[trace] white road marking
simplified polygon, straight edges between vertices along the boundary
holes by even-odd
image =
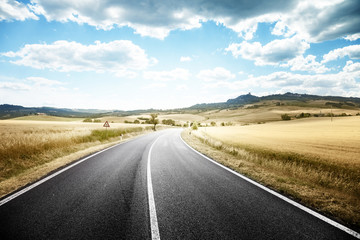
[[[51,179],[60,174],[77,165],[101,153],[111,149],[127,142],[129,141],[125,141],[125,142],[120,143],[100,151],[93,154],[73,164],[69,165],[69,166],[58,171],[38,181],[19,191],[15,193],[0,201],[0,206],[1,206],[10,201],[21,195],[34,188]]]
[[[258,183],[223,165],[210,158],[199,152],[186,143],[186,142],[182,139],[181,134],[181,132],[179,136],[183,143],[187,146],[192,150],[204,158],[217,165],[228,171],[241,178],[247,181],[268,192],[298,208],[316,217],[337,228],[359,239],[360,239],[360,233],[356,232],[353,230],[346,227],[341,224],[330,219],[304,206],[278,193]]]
[[[148,194],[149,208],[150,218],[151,234],[151,238],[154,240],[160,240],[160,235],[159,231],[157,218],[155,204],[153,190],[151,175],[151,163],[150,165],[151,159],[151,154],[153,147],[157,141],[160,137],[160,135],[153,143],[150,148],[148,155],[147,168],[147,182]]]

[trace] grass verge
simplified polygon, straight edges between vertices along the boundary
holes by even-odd
[[[52,130],[46,129],[46,133],[42,132],[38,133],[31,133],[27,138],[22,131],[24,136],[13,134],[11,138],[7,136],[7,145],[4,141],[0,146],[0,197],[4,196],[26,185],[39,179],[43,176],[82,157],[111,146],[127,139],[146,133],[151,132],[152,127],[141,127],[123,128],[104,130],[95,129],[86,134],[71,134],[67,130]]]
[[[360,230],[360,174],[359,170],[339,166],[320,161],[299,154],[293,153],[276,152],[258,147],[228,145],[220,141],[210,138],[200,131],[191,131],[187,130],[182,133],[183,139],[194,148],[218,162],[236,171],[305,205],[358,231]]]

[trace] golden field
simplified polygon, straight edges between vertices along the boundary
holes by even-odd
[[[356,166],[360,168],[360,117],[353,117],[333,118],[332,122],[330,118],[315,118],[301,119],[294,121],[281,121],[264,124],[230,127],[222,127],[201,129],[211,138],[222,141],[226,144],[237,146],[248,146],[259,147],[282,152],[293,152],[305,155],[314,156],[322,160],[352,167]]]
[[[242,126],[218,127],[203,127],[198,130],[189,132],[182,135],[187,142],[200,151],[225,165],[301,202],[306,205],[311,207],[350,226],[360,229],[360,116],[336,117],[331,123],[331,118],[311,118],[288,121],[282,121]]]
[[[281,114],[289,114],[290,116],[294,116],[303,112],[305,113],[318,114],[328,114],[332,113],[336,115],[339,115],[343,113],[350,114],[354,116],[360,112],[360,109],[344,109],[336,108],[332,109],[323,107],[321,108],[309,105],[310,106],[291,106],[287,105],[281,106],[277,106],[271,102],[264,102],[254,105],[246,105],[246,106],[234,109],[230,109],[214,110],[198,113],[198,115],[204,118],[204,120],[195,120],[200,121],[210,124],[209,123],[213,121],[218,125],[222,122],[230,122],[236,125],[242,125],[250,123],[279,121],[281,118]],[[257,108],[252,108],[255,106],[261,106]]]
[[[30,118],[27,117],[14,120],[0,120],[0,196],[9,192],[1,188],[1,182],[17,176],[29,170],[40,166],[67,155],[96,146],[117,141],[139,134],[151,129],[149,125],[110,123],[110,127],[107,131],[103,126],[104,122],[100,123],[83,123],[81,119],[70,119],[45,116],[38,116]],[[25,119],[38,119],[36,120],[23,120]],[[10,190],[14,190],[10,186]],[[37,178],[42,176],[35,176]]]

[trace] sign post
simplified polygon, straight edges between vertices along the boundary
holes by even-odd
[[[107,133],[107,128],[111,126],[109,125],[108,121],[106,121],[103,126],[104,127],[106,128],[106,139],[108,134]]]
[[[107,128],[111,126],[109,125],[108,121],[106,121],[103,126],[104,127],[107,129]]]

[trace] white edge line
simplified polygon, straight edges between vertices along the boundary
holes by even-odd
[[[357,232],[351,229],[320,214],[294,201],[268,188],[264,186],[233,170],[225,166],[206,156],[193,148],[189,145],[182,139],[181,134],[179,136],[183,143],[186,145],[195,152],[204,158],[217,165],[228,171],[241,178],[247,181],[268,192],[298,208],[316,217],[337,228],[359,239],[360,239],[360,233]]]
[[[157,141],[160,137],[160,135],[152,144],[149,151],[148,155],[147,168],[147,184],[148,194],[149,208],[150,220],[151,234],[151,238],[154,240],[160,240],[160,236],[156,212],[155,203],[153,191],[151,175],[151,163],[150,165],[151,159],[151,154],[153,147]]]
[[[42,179],[17,192],[14,193],[4,199],[0,201],[0,206],[1,206],[32,189],[51,179],[60,174],[77,165],[101,153],[111,149],[127,142],[129,141],[125,141],[115,145],[102,150],[95,153],[66,167]]]

